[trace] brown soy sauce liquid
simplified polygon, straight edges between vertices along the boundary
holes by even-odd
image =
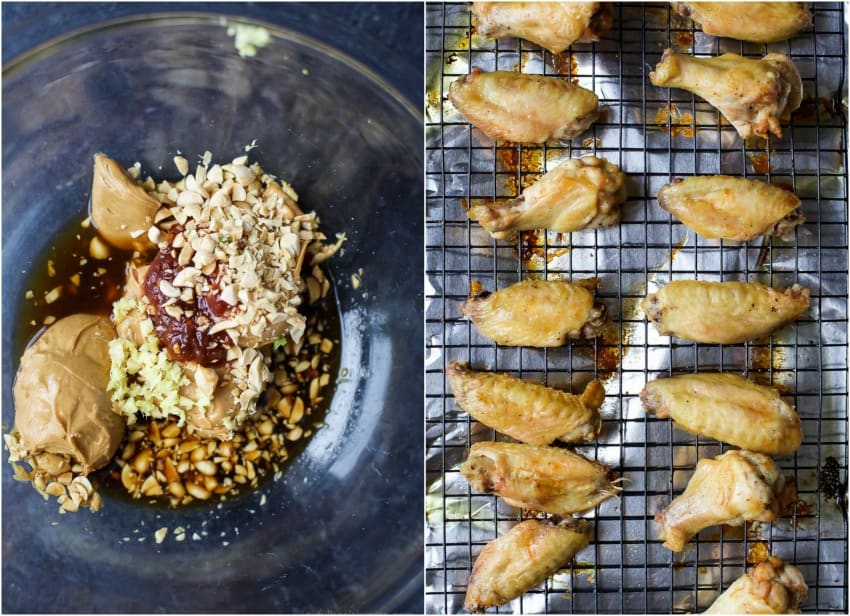
[[[72,221],[62,233],[56,237],[48,250],[33,265],[29,275],[23,307],[21,311],[13,347],[16,358],[20,358],[28,345],[51,322],[76,313],[110,315],[113,302],[120,297],[127,264],[133,253],[110,248],[109,258],[97,260],[90,255],[90,242],[97,234],[93,226],[81,216]],[[47,296],[58,287],[62,288],[58,299],[50,304],[46,300]]]
[[[12,344],[17,364],[29,344],[53,322],[71,314],[86,313],[111,316],[113,302],[122,295],[127,265],[135,256],[132,252],[109,248],[109,257],[96,260],[90,253],[90,243],[98,234],[87,218],[80,216],[72,221],[54,240],[49,249],[33,264],[26,287],[27,293],[17,326],[18,335]],[[323,392],[323,400],[313,406],[309,419],[310,424],[322,424],[334,395],[336,377],[339,373],[341,354],[341,324],[335,287],[332,278],[328,276],[331,285],[327,297],[313,305],[304,304],[300,309],[308,320],[314,317],[323,327],[322,335],[334,342],[333,349],[325,358],[331,380]],[[168,499],[132,498],[113,474],[117,466],[114,461],[91,475],[102,494],[149,505],[169,507]],[[308,436],[287,444],[288,459],[276,463],[281,472],[306,448],[310,440]],[[247,485],[237,487],[226,496],[230,498],[264,487],[275,475],[272,471],[259,478],[256,488]],[[217,497],[206,501],[197,500],[188,506],[207,507],[220,501]],[[49,303],[45,300],[57,287],[61,287],[58,299]],[[140,258],[143,263],[151,262],[153,254]],[[299,390],[297,396],[306,393]]]

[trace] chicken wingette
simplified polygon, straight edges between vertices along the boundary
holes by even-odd
[[[610,468],[565,449],[555,447],[499,442],[479,442],[472,445],[468,458],[459,469],[474,490],[481,492],[496,494],[511,506],[560,515],[588,510],[616,494],[619,490]]]
[[[681,552],[692,538],[703,529],[722,524],[739,527],[746,521],[773,522],[792,496],[792,482],[786,483],[784,476],[771,458],[762,454],[741,450],[735,450],[711,459],[702,459],[697,464],[696,469],[683,494],[674,499],[667,507],[655,516],[665,546],[675,552]]]
[[[707,34],[758,43],[771,43],[789,39],[812,24],[811,14],[805,3],[793,2],[672,2],[673,8],[680,14],[691,19],[701,26],[702,30]]]
[[[769,132],[778,137],[782,136],[780,121],[788,121],[791,113],[801,105],[803,89],[800,74],[790,59],[786,55],[771,53],[758,60],[744,57],[733,53],[727,53],[717,57],[701,58],[675,52],[668,48],[650,76],[652,85],[685,89],[701,97],[713,106],[732,124],[743,140],[755,136],[767,138]]]
[[[601,383],[595,380],[590,382],[581,396],[527,381],[504,374],[471,370],[465,362],[451,362],[446,372],[457,405],[481,423],[517,440],[536,445],[546,445],[556,440],[567,442],[594,440],[601,429],[601,418],[598,410],[604,401],[605,392]]]
[[[476,18],[478,34],[488,39],[499,39],[515,37],[530,41],[556,54],[560,53],[576,42],[594,42],[599,40],[599,36],[611,27],[613,16],[609,6],[596,2],[473,2],[472,11]]]
[[[677,180],[662,187],[656,196],[660,206],[698,234],[706,238],[748,241],[763,235],[785,235],[797,225],[805,221],[797,196],[791,192],[762,182],[738,177],[717,175],[713,176],[696,176]]]
[[[647,411],[661,418],[671,417],[678,426],[691,433],[706,436],[748,450],[771,455],[790,455],[800,447],[803,438],[801,422],[793,407],[782,399],[776,389],[756,384],[737,374],[685,374],[667,378],[660,378],[646,384],[639,397]]]
[[[549,576],[566,566],[578,552],[589,544],[593,527],[585,520],[567,518],[562,521],[530,519],[515,526],[506,534],[490,542],[482,549],[475,562],[470,576],[464,605],[470,612],[479,613],[489,608],[502,605],[521,595],[541,583]]]
[[[598,99],[595,93],[572,83],[567,79],[502,71],[483,72],[476,68],[469,74],[458,78],[450,86],[448,98],[465,119],[495,141],[543,143],[549,140],[569,140],[586,130],[599,116]]]
[[[662,335],[670,335],[705,343],[731,344],[754,340],[764,337],[797,319],[809,307],[809,290],[797,284],[783,291],[759,283],[734,281],[720,282],[689,280],[676,280],[668,283],[642,300],[641,308]]]
[[[612,226],[620,222],[620,205],[627,199],[625,177],[618,167],[601,158],[587,156],[582,158],[566,160],[551,170],[516,198],[473,206],[467,212],[470,219],[478,221],[495,239],[502,239],[520,230],[544,229],[563,233],[598,227]]]
[[[594,338],[600,334],[606,320],[606,310],[604,304],[596,301],[591,290],[597,285],[597,279],[587,279],[571,283],[560,280],[540,280],[528,279],[494,292],[482,291],[476,282],[471,285],[469,298],[461,308],[462,313],[473,322],[477,330],[500,345],[509,346],[555,347],[564,345],[570,339]]]
[[[800,606],[807,599],[808,589],[801,573],[795,566],[783,562],[779,557],[771,556],[735,581],[725,592],[720,595],[703,614],[785,614],[800,613]]]

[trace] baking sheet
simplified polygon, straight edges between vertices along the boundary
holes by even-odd
[[[426,465],[426,612],[460,613],[471,566],[484,544],[508,531],[519,519],[518,511],[491,496],[473,493],[458,471],[471,442],[506,438],[471,420],[455,404],[443,373],[450,360],[468,360],[475,368],[501,371],[577,392],[592,378],[602,378],[607,392],[600,439],[575,450],[617,468],[629,481],[618,499],[610,499],[584,516],[595,521],[594,540],[562,571],[531,592],[497,610],[510,613],[651,613],[700,611],[768,551],[798,566],[810,587],[803,611],[847,613],[847,525],[837,505],[820,497],[817,476],[828,455],[836,458],[846,479],[847,441],[847,309],[846,32],[842,4],[816,4],[814,28],[792,40],[764,46],[707,36],[663,5],[616,4],[613,29],[595,44],[577,44],[557,58],[518,38],[492,42],[477,36],[467,3],[428,3],[426,10]],[[702,532],[686,552],[676,555],[661,545],[652,517],[684,489],[698,459],[717,455],[728,447],[671,427],[670,421],[646,416],[637,396],[646,381],[674,370],[730,370],[779,387],[801,415],[805,438],[796,455],[777,459],[784,471],[796,478],[801,501],[790,514],[772,525],[752,523],[743,528],[717,527]],[[652,87],[647,77],[666,47],[698,55],[716,55],[729,51],[756,58],[773,51],[789,55],[802,74],[806,98],[781,139],[743,141],[709,104],[684,91]],[[605,111],[590,130],[568,143],[537,146],[495,144],[463,119],[446,98],[450,83],[473,67],[562,76],[596,92]],[[796,323],[766,341],[735,345],[703,345],[657,335],[637,307],[641,298],[668,280],[687,279],[757,281],[781,287],[800,282],[812,291],[811,309]],[[627,173],[629,195],[619,227],[566,234],[525,232],[514,241],[495,241],[463,212],[478,200],[515,196],[561,160],[589,154],[605,157]],[[606,304],[613,324],[599,339],[557,349],[503,348],[479,335],[459,313],[473,279],[490,291],[529,277],[600,278],[599,298]],[[718,173],[757,178],[792,188],[801,199],[807,220],[791,241],[772,239],[740,243],[701,239],[661,209],[654,198],[659,188],[676,177]]]

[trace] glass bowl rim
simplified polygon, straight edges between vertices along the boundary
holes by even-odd
[[[313,37],[264,20],[211,12],[185,11],[159,12],[121,17],[78,28],[39,44],[13,58],[2,66],[3,80],[15,76],[32,64],[59,51],[73,42],[130,26],[143,25],[154,25],[165,22],[169,25],[185,25],[198,24],[223,27],[235,24],[241,24],[264,28],[277,37],[292,43],[296,43],[316,50],[347,65],[373,82],[383,90],[408,113],[417,121],[421,121],[420,113],[412,103],[394,86],[366,65],[336,48]]]

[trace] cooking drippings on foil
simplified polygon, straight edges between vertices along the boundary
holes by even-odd
[[[576,57],[570,53],[562,53],[560,54],[547,54],[546,56],[551,60],[550,65],[557,74],[561,75],[570,76],[570,81],[574,84],[579,85],[579,80],[577,76],[579,69],[578,63]]]
[[[655,124],[660,128],[662,132],[668,132],[672,137],[681,136],[688,138],[694,138],[695,132],[699,132],[699,126],[696,122],[692,114],[688,112],[681,112],[674,103],[668,103],[658,109],[655,119]],[[668,129],[668,120],[670,125]]]
[[[773,165],[771,164],[768,152],[759,152],[751,155],[750,160],[752,168],[755,173],[765,175],[773,171]]]
[[[749,372],[749,378],[759,384],[772,386],[782,394],[792,394],[793,392],[789,385],[781,381],[775,374],[787,369],[787,356],[785,348],[779,345],[763,345],[751,344],[749,348],[750,353]]]

